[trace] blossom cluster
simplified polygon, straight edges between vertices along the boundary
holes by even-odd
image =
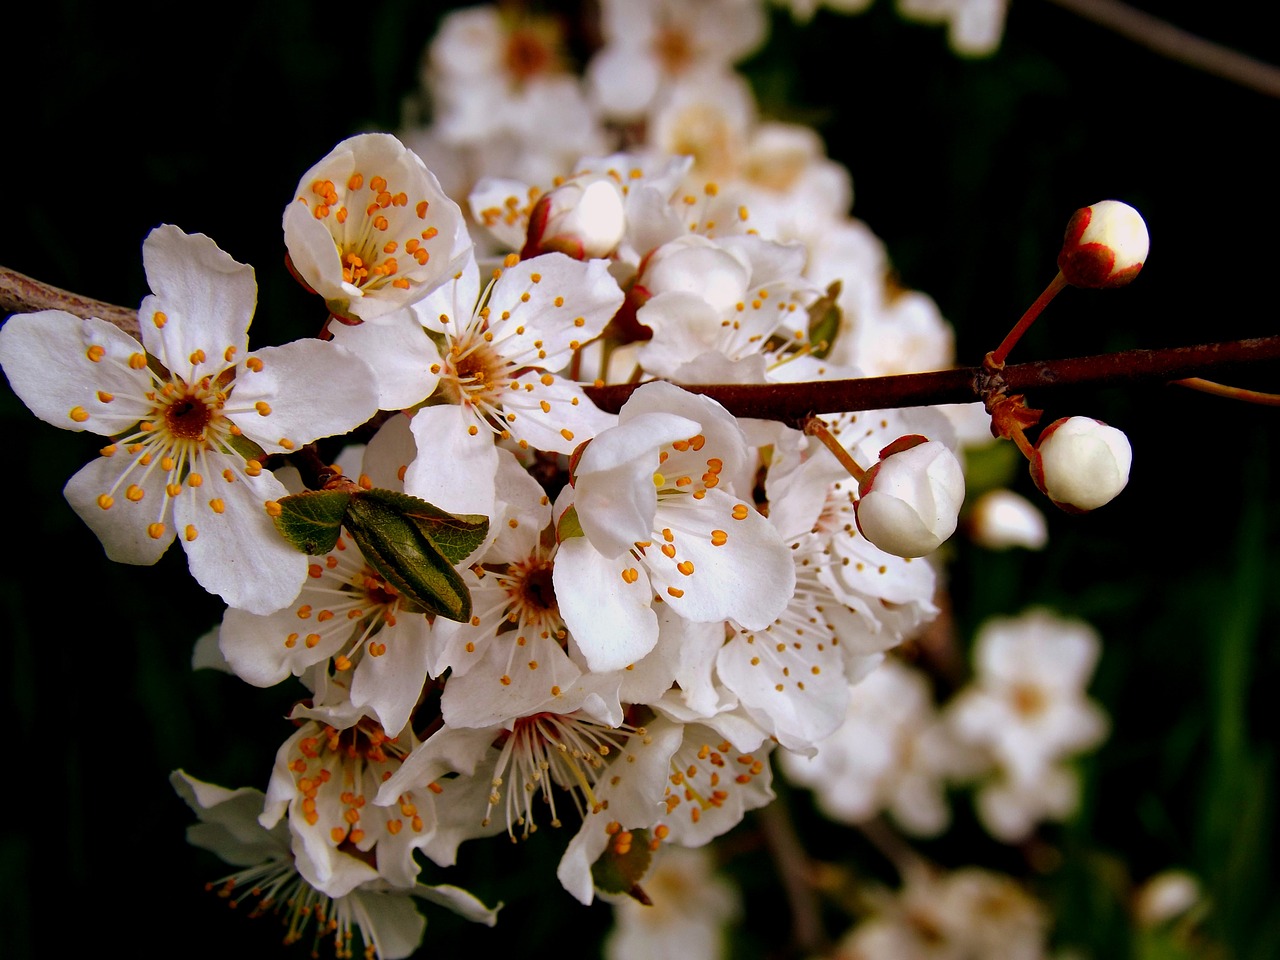
[[[264,790],[223,788],[176,771],[172,785],[200,818],[189,838],[238,867],[223,892],[332,934],[341,955],[358,943],[381,958],[407,957],[422,939],[421,899],[491,925],[498,911],[457,886],[422,882],[423,860],[448,869],[465,840],[566,827],[557,880],[579,902],[628,892],[607,876],[645,870],[649,854],[702,847],[772,800],[772,754],[833,804],[861,796],[923,833],[943,826],[935,770],[896,765],[893,796],[823,766],[905,668],[891,655],[939,614],[940,548],[956,529],[964,498],[962,458],[981,407],[841,411],[808,428],[735,412],[683,384],[768,385],[944,368],[952,362],[952,333],[929,297],[889,283],[886,251],[867,226],[849,215],[852,183],[809,128],[762,120],[733,64],[763,41],[764,7],[728,0],[698,5],[603,3],[603,44],[580,77],[570,74],[553,25],[476,7],[447,16],[425,62],[433,125],[347,138],[303,175],[281,218],[290,270],[317,297],[318,337],[251,351],[255,273],[204,236],[161,225],[142,247],[148,284],[136,338],[106,322],[53,311],[16,316],[0,332],[0,361],[17,395],[46,422],[107,437],[99,457],[68,481],[65,496],[116,561],[149,565],[179,540],[195,580],[228,604],[220,626],[200,643],[196,658],[262,688],[296,680],[303,688]],[[1046,648],[1022,655],[995,627],[975,685],[952,705],[945,761],[996,775],[979,796],[991,832],[1008,841],[1072,806],[1065,757],[1098,744],[1106,721],[1080,699],[1097,651],[1086,628],[1066,628],[1068,668],[1057,666],[1059,628],[1037,620]],[[439,545],[458,606],[434,606],[406,585],[380,526],[347,512],[333,539],[304,550],[283,534],[292,509],[320,491],[381,498],[481,532]],[[595,386],[635,385],[616,412],[592,401]],[[906,679],[876,723],[916,702]],[[319,439],[340,438],[336,462],[317,465]],[[864,739],[885,751],[895,735],[878,729]],[[728,895],[712,897],[717,917],[734,913]]]
[[[813,788],[819,805],[834,821],[857,824],[887,812],[904,831],[923,838],[941,834],[950,824],[947,790],[958,785],[975,785],[976,814],[990,835],[1005,843],[1023,843],[1043,821],[1066,819],[1078,805],[1079,782],[1070,760],[1098,746],[1109,730],[1106,715],[1085,693],[1102,647],[1098,636],[1086,623],[1034,608],[1016,617],[993,618],[981,627],[974,641],[974,675],[939,709],[926,673],[899,659],[889,660],[862,681],[850,702],[848,720],[811,755],[783,753],[783,768],[794,782]]]

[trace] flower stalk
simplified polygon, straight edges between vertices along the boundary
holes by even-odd
[[[1030,327],[1044,309],[1068,283],[1060,270],[1046,288],[1030,306],[997,348],[987,355],[985,362],[996,368],[1001,367],[1012,349]]]

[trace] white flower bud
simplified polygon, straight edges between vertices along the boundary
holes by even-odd
[[[1016,547],[1037,550],[1044,548],[1047,541],[1047,528],[1044,516],[1029,500],[1007,489],[1000,488],[990,490],[977,499],[969,519],[969,531],[974,542],[989,549],[1000,550]]]
[[[862,485],[862,495],[854,510],[858,528],[869,541],[882,550],[899,557],[920,557],[932,552],[955,532],[960,507],[964,497],[963,471],[955,455],[945,444],[937,441],[925,441],[885,457],[869,473]]]
[[[1149,236],[1145,222],[1136,209],[1120,201],[1104,200],[1076,211],[1067,225],[1064,242],[1057,264],[1065,279],[1072,285],[1089,288],[1107,288],[1125,285],[1137,275],[1146,260],[1149,249]]]
[[[1200,883],[1194,875],[1182,870],[1170,869],[1149,878],[1137,891],[1133,904],[1135,918],[1142,927],[1153,928],[1173,920],[1189,911],[1201,901],[1202,891]]]
[[[1089,511],[1105,504],[1114,498],[1127,484],[1132,457],[1129,441],[1122,431],[1091,418],[1072,417],[1057,420],[1044,429],[1037,441],[1035,455],[1030,464],[1031,475],[1038,488],[1060,508],[1073,513]]]
[[[527,258],[545,252],[561,252],[580,260],[605,257],[614,251],[624,235],[626,217],[621,190],[614,179],[606,175],[587,176],[572,179],[544,194],[531,212],[527,243],[522,255]]]

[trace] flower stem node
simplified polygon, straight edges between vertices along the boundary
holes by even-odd
[[[923,556],[934,551],[954,533],[964,495],[963,471],[955,455],[945,444],[916,436],[900,439],[882,450],[882,459],[868,471],[860,486],[861,497],[854,510],[859,531],[873,544],[888,553],[905,558]]]
[[[1059,507],[1069,513],[1087,512],[1108,503],[1127,485],[1132,458],[1131,446],[1125,434],[1118,429],[1091,418],[1077,416],[1056,420],[1045,428],[1038,439],[1030,465],[1031,476],[1037,487]]]
[[[1149,249],[1149,235],[1145,222],[1137,210],[1121,201],[1105,200],[1076,211],[1068,222],[1062,249],[1056,263],[1067,282],[1078,287],[1097,289],[1123,286],[1135,278],[1146,260]]]

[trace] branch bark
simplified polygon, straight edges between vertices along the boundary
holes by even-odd
[[[125,332],[137,338],[140,332],[136,310],[85,297],[42,282],[11,269],[0,266],[0,310],[5,314],[53,309],[65,311],[79,317],[96,317],[112,323]]]
[[[992,386],[989,374],[980,365],[904,375],[774,384],[681,384],[685,389],[714,398],[737,417],[778,420],[800,430],[808,416],[878,409],[969,402],[983,399]],[[1011,394],[1067,387],[1087,387],[1168,382],[1197,377],[1212,370],[1217,378],[1227,369],[1280,359],[1280,336],[1159,349],[1141,349],[1075,358],[1006,365],[1001,372],[1004,390]],[[139,330],[136,310],[102,302],[51,286],[0,265],[0,308],[6,313],[58,309],[83,317],[94,316],[109,321],[137,338]],[[616,413],[641,383],[587,386],[584,392],[603,410]]]
[[[720,384],[683,386],[688,390],[714,398],[736,416],[779,420],[799,429],[807,416],[876,409],[967,402],[983,399],[986,374],[980,365],[921,373],[827,381],[758,385]],[[1211,369],[1218,370],[1280,359],[1280,336],[1159,349],[1140,349],[1061,360],[1029,362],[1004,366],[1003,379],[1009,393],[1069,387],[1088,387],[1167,382],[1187,378]],[[640,384],[619,384],[584,388],[588,396],[602,409],[616,413]]]

